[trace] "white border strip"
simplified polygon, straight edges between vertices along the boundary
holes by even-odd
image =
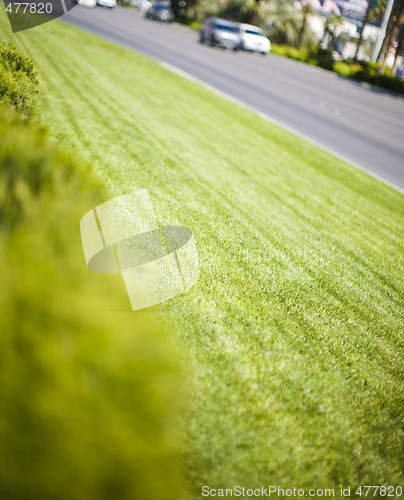
[[[68,12],[66,7],[65,2],[64,0],[61,0],[62,6],[64,11],[64,15],[65,14]]]
[[[355,162],[325,146],[313,139],[285,124],[280,122],[235,98],[224,92],[197,78],[182,70],[163,61],[157,61],[161,66],[170,71],[209,90],[215,94],[249,111],[253,113],[262,119],[287,131],[326,152],[338,159],[369,175],[373,178],[404,194],[404,189],[396,184],[380,176],[363,166]]]

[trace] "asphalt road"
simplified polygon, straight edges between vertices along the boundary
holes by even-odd
[[[161,23],[145,19],[137,10],[120,7],[111,9],[100,8],[88,9],[78,6],[63,17],[64,21],[126,46],[159,61],[170,65],[204,82],[304,137],[376,176],[404,191],[404,96],[400,96],[366,84],[346,80],[331,72],[273,55],[265,56],[258,54],[234,52],[198,44],[199,33],[181,25]]]

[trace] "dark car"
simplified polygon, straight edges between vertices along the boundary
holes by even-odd
[[[145,13],[146,18],[152,19],[164,22],[172,22],[174,19],[174,14],[172,10],[170,2],[154,2]]]
[[[208,43],[212,46],[219,46],[230,49],[238,50],[241,41],[237,24],[220,18],[208,18],[202,28],[200,35],[200,43]]]

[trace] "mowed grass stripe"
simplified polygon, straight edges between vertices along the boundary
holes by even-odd
[[[282,486],[327,487],[403,483],[403,377],[404,199],[403,195],[271,124],[196,85],[173,74],[144,57],[55,21],[12,38],[33,59],[40,72],[43,119],[52,125],[53,138],[94,163],[94,171],[104,179],[113,195],[135,187],[147,187],[161,222],[188,226],[193,230],[201,256],[201,280],[196,288],[157,309],[185,349],[184,362],[190,366],[190,396],[183,411],[184,451],[190,479],[200,498],[200,485],[219,486],[277,484]]]

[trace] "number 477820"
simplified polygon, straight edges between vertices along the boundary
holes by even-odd
[[[41,3],[35,4],[37,3],[9,3],[6,8],[6,11],[10,13],[18,13],[19,9],[21,13],[26,13],[28,8],[30,13],[48,13],[48,14],[52,12],[52,4],[48,3],[47,4]],[[15,10],[12,9],[15,7]],[[21,11],[20,9],[21,6]]]
[[[369,486],[359,486],[356,491],[356,495],[361,496],[371,496],[375,497],[379,492],[379,496],[385,496],[389,497],[402,496],[402,490],[401,486],[393,487],[395,486]]]

